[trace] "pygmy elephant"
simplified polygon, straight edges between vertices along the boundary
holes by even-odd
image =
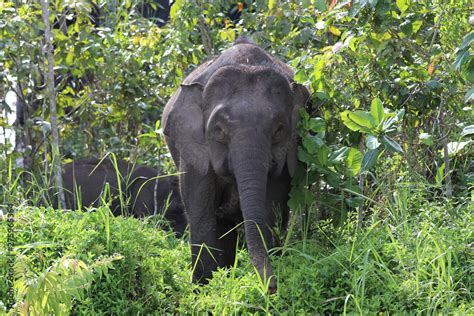
[[[299,107],[304,105],[309,97],[309,89],[293,82],[293,71],[285,64],[273,57],[247,38],[239,38],[232,46],[215,59],[205,63],[192,72],[183,82],[168,102],[164,110],[162,119],[166,141],[174,161],[180,172],[180,190],[189,222],[193,264],[193,281],[205,284],[217,267],[232,266],[235,260],[237,235],[234,227],[243,221],[247,245],[252,262],[258,271],[262,280],[269,281],[269,293],[276,292],[276,281],[272,271],[267,251],[274,246],[273,229],[276,225],[276,218],[282,218],[282,229],[286,227],[288,216],[287,203],[291,179],[297,165],[297,134],[296,129]]]
[[[80,201],[82,207],[98,206],[106,183],[108,183],[110,194],[113,198],[111,208],[114,215],[129,213],[136,217],[143,217],[165,212],[164,216],[178,236],[182,235],[187,225],[187,221],[184,212],[178,190],[178,180],[176,176],[159,177],[156,169],[141,165],[133,165],[121,160],[117,160],[117,169],[110,160],[105,159],[101,162],[96,159],[80,159],[63,166],[63,184],[65,191],[66,206],[71,209],[77,209]],[[156,205],[154,202],[156,197]]]

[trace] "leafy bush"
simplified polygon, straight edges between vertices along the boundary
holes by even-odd
[[[23,255],[17,257],[17,263],[28,264],[29,271],[38,275],[46,275],[54,271],[65,257],[93,268],[101,258],[113,257],[107,264],[106,273],[92,273],[82,281],[84,292],[79,295],[67,290],[69,283],[61,283],[55,293],[60,293],[70,300],[63,305],[72,307],[72,313],[85,314],[214,313],[317,313],[326,314],[355,313],[407,313],[418,312],[450,314],[451,313],[474,313],[472,268],[474,264],[470,249],[474,234],[471,228],[474,223],[473,205],[461,200],[455,204],[446,201],[429,203],[412,188],[401,186],[385,209],[390,215],[386,219],[369,222],[361,229],[355,219],[336,229],[329,221],[321,221],[314,225],[314,232],[301,241],[299,228],[294,230],[282,249],[283,256],[273,256],[273,263],[278,280],[278,293],[269,297],[252,266],[245,249],[239,250],[234,269],[217,271],[208,285],[200,287],[191,284],[190,252],[186,242],[155,228],[153,222],[143,222],[131,218],[111,217],[104,221],[105,208],[93,213],[75,213],[36,208],[28,208],[17,212],[15,226],[15,250]],[[0,300],[6,303],[6,266],[1,263]],[[15,286],[18,301],[34,284],[16,281]],[[1,221],[1,245],[5,244],[6,222]],[[41,302],[42,296],[33,296],[32,307]],[[25,276],[17,270],[15,279],[24,280]],[[407,209],[417,209],[413,215]]]
[[[177,240],[168,233],[155,229],[151,223],[147,224],[134,219],[114,218],[107,215],[109,211],[106,207],[93,213],[62,212],[50,209],[28,209],[17,214],[15,226],[15,242],[19,247],[17,251],[28,257],[29,267],[32,273],[41,274],[55,266],[57,260],[61,261],[67,258],[78,260],[88,266],[94,265],[97,260],[106,260],[110,255],[114,258],[106,275],[94,274],[84,296],[75,297],[73,311],[86,314],[95,313],[111,313],[120,314],[124,312],[135,314],[139,311],[148,310],[174,310],[173,304],[168,307],[164,297],[175,302],[177,296],[182,295],[180,284],[186,284],[191,278],[188,268],[188,252],[186,243]],[[4,232],[7,225],[1,225]],[[2,301],[6,293],[2,291]],[[2,239],[6,238],[6,234],[2,234]]]

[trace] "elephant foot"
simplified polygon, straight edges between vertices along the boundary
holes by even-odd
[[[272,276],[270,280],[270,283],[268,289],[268,293],[269,295],[274,294],[278,291],[277,290],[276,280],[275,276]]]

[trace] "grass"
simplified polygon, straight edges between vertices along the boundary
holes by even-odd
[[[40,311],[53,313],[58,308],[76,314],[98,315],[103,314],[162,314],[166,313],[197,314],[208,312],[215,314],[269,313],[310,314],[474,314],[472,295],[474,280],[473,231],[474,223],[472,202],[460,199],[428,201],[421,193],[401,187],[385,205],[377,205],[371,209],[374,215],[384,211],[386,216],[374,216],[359,229],[355,219],[347,221],[344,226],[336,227],[327,221],[313,221],[309,227],[302,227],[294,220],[280,256],[273,256],[272,261],[278,280],[278,291],[276,295],[267,295],[251,264],[246,250],[241,247],[233,269],[217,271],[209,285],[199,287],[191,284],[191,268],[189,247],[185,240],[178,240],[171,234],[157,229],[155,220],[140,221],[136,219],[108,216],[108,209],[103,207],[94,212],[63,212],[51,209],[21,206],[16,206],[15,239],[17,264],[15,289],[18,309],[36,306]],[[7,268],[5,246],[7,224],[5,218],[0,222],[0,300],[6,306],[7,294],[6,278]],[[45,299],[48,278],[60,278],[64,286]]]

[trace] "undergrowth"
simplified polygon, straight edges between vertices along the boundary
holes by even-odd
[[[15,283],[16,311],[25,310],[25,306],[39,306],[38,314],[60,308],[74,314],[98,315],[103,314],[159,314],[168,313],[191,314],[210,312],[214,314],[271,313],[370,314],[381,313],[474,314],[472,292],[474,259],[473,252],[473,205],[466,200],[427,200],[419,195],[400,190],[383,211],[388,215],[382,217],[374,215],[382,209],[373,208],[372,220],[367,220],[364,227],[358,227],[354,218],[338,228],[328,221],[314,222],[302,241],[297,214],[290,226],[290,235],[279,256],[271,257],[278,280],[278,293],[269,297],[251,265],[246,250],[241,246],[233,269],[217,271],[208,285],[200,287],[191,284],[190,252],[186,240],[177,240],[172,234],[156,229],[154,220],[142,221],[131,218],[110,217],[105,207],[89,213],[67,212],[33,207],[16,207],[15,224],[16,267],[21,266],[30,272],[26,277],[24,271],[15,270]],[[45,277],[53,277],[58,265],[63,269],[55,276],[63,278],[63,286],[56,288],[56,294],[45,299],[40,290],[28,292],[30,296],[24,296],[29,287],[46,287]],[[7,301],[7,265],[5,248],[0,249],[0,299],[4,309]],[[0,246],[5,247],[7,223],[5,216],[0,223]],[[76,272],[79,262],[84,273]]]

